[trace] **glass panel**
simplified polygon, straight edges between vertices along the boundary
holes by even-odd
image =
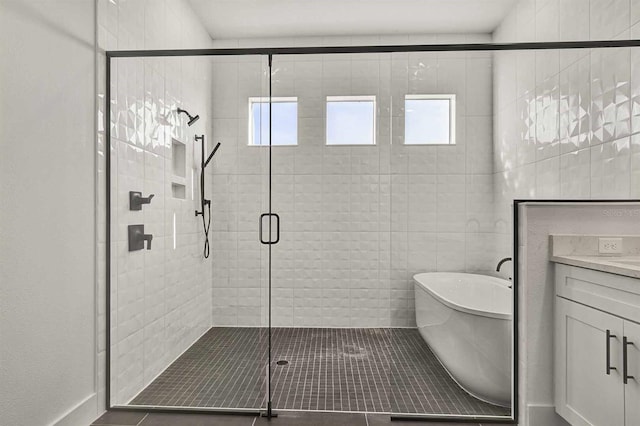
[[[493,142],[492,133],[493,101],[493,54],[489,52],[413,52],[391,54],[392,69],[391,222],[392,327],[397,327],[392,334],[391,390],[391,411],[395,414],[442,416],[511,416],[511,322],[464,314],[438,302],[432,287],[449,292],[441,297],[451,301],[463,295],[477,301],[471,289],[459,291],[464,284],[474,285],[474,278],[489,286],[496,285],[488,275],[494,275],[498,236],[493,219]],[[499,280],[499,296],[509,310],[512,293],[506,280]],[[477,379],[485,374],[494,377],[482,383]],[[450,144],[450,130],[455,130],[455,144]],[[449,107],[455,98],[455,110]],[[464,369],[473,364],[472,372]]]
[[[220,241],[220,246],[214,247],[213,284],[213,325],[225,338],[212,343],[224,352],[224,361],[219,372],[224,382],[232,385],[221,392],[224,398],[223,404],[231,408],[266,408],[267,397],[268,317],[268,293],[269,261],[266,246],[260,244],[259,225],[260,215],[269,211],[269,171],[268,150],[248,146],[249,132],[247,124],[249,120],[248,101],[250,97],[267,97],[269,76],[267,56],[214,57],[213,75],[213,140],[227,147],[225,163],[212,169],[214,203],[218,209],[213,221],[214,239]],[[259,134],[258,145],[267,144]]]
[[[273,294],[272,400],[274,409],[367,412],[389,412],[389,247],[389,173],[388,165],[389,137],[388,100],[377,102],[389,87],[389,60],[383,61],[378,53],[357,55],[282,55],[273,57],[273,96],[298,98],[299,146],[273,148],[273,211],[281,216],[281,240],[273,249]],[[331,138],[325,131],[330,123],[351,124],[341,127],[337,139],[350,145],[326,145]],[[354,145],[363,137],[368,138],[367,145]],[[363,107],[365,115],[354,114],[353,109]],[[364,127],[353,122],[360,118],[364,119]]]
[[[268,79],[265,56],[247,57],[113,58],[111,110],[111,242],[112,249],[110,333],[110,363],[111,405],[119,406],[185,407],[211,409],[256,410],[265,407],[268,311],[267,296],[268,260],[258,239],[258,220],[261,213],[268,210],[268,158],[263,150],[248,150],[247,143],[247,104],[248,96],[265,96]],[[143,234],[149,238],[143,249],[131,251],[129,225],[144,225]],[[131,209],[130,191],[139,191],[143,202],[138,210]],[[239,86],[248,91],[242,109],[237,102],[237,92]],[[213,156],[202,172],[203,164],[214,150]]]

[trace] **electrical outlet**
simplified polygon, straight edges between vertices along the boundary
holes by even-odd
[[[599,254],[618,254],[622,253],[622,238],[599,238]]]

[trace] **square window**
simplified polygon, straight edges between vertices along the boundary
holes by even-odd
[[[455,95],[405,95],[405,132],[404,143],[410,145],[455,144]]]
[[[375,96],[327,96],[326,123],[326,145],[375,145],[375,119],[376,115]]]
[[[280,97],[271,99],[272,104],[271,107],[273,118],[271,125],[271,132],[273,140],[272,146],[288,146],[297,145],[297,97]],[[249,146],[269,146],[269,98],[259,97],[249,98]]]

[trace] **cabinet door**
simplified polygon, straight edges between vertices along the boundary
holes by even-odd
[[[556,296],[556,349],[555,371],[556,391],[556,411],[573,425],[598,426],[624,426],[624,387],[622,383],[622,358],[621,348],[623,325],[623,320],[597,310]],[[607,375],[607,345],[610,350],[610,366],[616,368]],[[607,330],[616,337],[607,338]]]
[[[627,374],[635,377],[632,379],[628,379],[627,383],[624,387],[625,391],[625,398],[626,426],[640,425],[640,324],[624,321],[624,334],[627,338],[627,341],[632,343],[627,346]]]

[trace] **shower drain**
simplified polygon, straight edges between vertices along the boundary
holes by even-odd
[[[286,360],[279,360],[275,363],[278,365],[288,365],[289,362]]]
[[[348,344],[343,346],[342,350],[342,354],[345,356],[357,358],[366,358],[368,355],[368,351],[364,348],[360,347],[356,345],[350,345]]]

